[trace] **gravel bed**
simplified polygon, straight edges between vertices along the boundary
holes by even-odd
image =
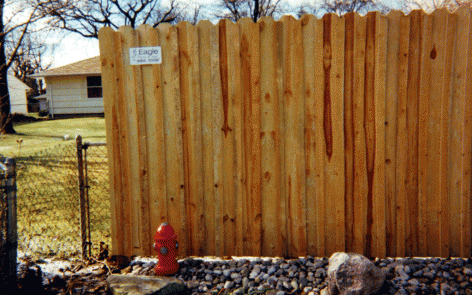
[[[180,268],[175,277],[183,281],[193,294],[269,294],[273,295],[296,294],[304,294],[313,295],[318,294],[327,285],[326,280],[329,258],[317,258],[309,256],[297,259],[235,257],[231,259],[201,258],[188,258],[179,260]],[[374,259],[374,264],[386,272],[386,281],[380,294],[472,294],[472,259],[408,258]],[[111,267],[100,261],[79,266],[77,262],[68,262],[60,263],[61,267],[58,274],[51,270],[49,263],[40,263],[45,288],[51,290],[50,286],[55,283],[55,294],[64,294],[57,285],[58,280],[67,290],[68,294],[104,294],[106,277],[111,273],[115,273],[139,275],[154,275],[154,268],[157,262],[157,258],[142,257],[135,257],[130,263],[119,267]],[[95,289],[91,293],[90,286],[92,281]]]
[[[319,294],[322,289],[327,286],[326,280],[329,258],[316,258],[308,256],[304,258],[286,260],[279,258],[236,258],[229,260],[214,260],[195,258],[189,258],[179,261],[180,267],[179,271],[175,276],[184,281],[193,294],[202,293],[219,294],[223,289],[235,294],[260,293],[267,293],[279,295],[304,293],[310,295]],[[386,281],[380,293],[385,294],[472,294],[472,259],[408,258],[389,258],[385,259],[375,259],[374,264],[386,272]],[[156,261],[136,258],[124,272],[140,275],[152,275]]]

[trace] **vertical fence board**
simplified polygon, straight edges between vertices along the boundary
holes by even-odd
[[[415,255],[412,253],[418,253],[418,178],[418,112],[419,90],[419,81],[421,54],[421,11],[414,11],[410,17],[410,34],[409,48],[408,83],[407,104],[406,108],[408,141],[408,148],[406,170],[406,192],[407,198],[406,203],[408,223],[408,230],[409,236],[407,237],[405,255]]]
[[[145,129],[140,129],[141,125],[139,117],[140,117],[142,108],[138,104],[142,103],[142,86],[141,82],[142,76],[141,69],[135,66],[130,66],[129,61],[129,48],[139,46],[139,38],[138,33],[128,26],[119,28],[122,38],[123,70],[123,74],[124,85],[128,85],[124,89],[125,110],[126,118],[126,127],[128,131],[128,144],[130,167],[130,173],[128,178],[130,189],[128,197],[128,204],[124,210],[129,212],[128,214],[129,218],[126,219],[130,227],[136,229],[131,232],[131,243],[128,253],[134,252],[142,254],[143,238],[143,229],[140,223],[140,219],[144,217],[141,208],[148,196],[145,191],[143,175],[140,169],[146,169],[141,165],[144,165],[142,151],[142,143],[142,133]]]
[[[386,220],[386,229],[387,243],[389,246],[387,250],[387,256],[397,256],[396,241],[396,191],[395,182],[396,176],[395,172],[396,162],[396,110],[397,92],[398,71],[399,30],[399,23],[402,12],[391,12],[387,15],[388,25],[388,32],[386,53],[387,57],[386,82],[385,139],[386,148],[385,151],[385,184],[386,210],[387,217]]]
[[[234,125],[234,153],[235,173],[233,181],[235,188],[235,193],[234,197],[236,213],[235,218],[234,246],[236,255],[242,255],[243,251],[243,226],[245,217],[243,213],[243,209],[247,199],[245,187],[247,181],[246,168],[246,162],[244,140],[244,127],[243,123],[244,113],[244,107],[242,83],[241,54],[241,45],[239,40],[240,34],[240,25],[230,22],[228,28],[228,70],[229,74],[228,79],[230,86],[229,96],[233,102],[232,113]]]
[[[463,105],[465,97],[461,95],[465,85],[464,81],[461,79],[465,74],[467,63],[466,55],[462,55],[459,51],[464,51],[464,48],[468,48],[468,40],[463,39],[468,29],[468,24],[463,18],[463,9],[454,13],[458,17],[457,25],[457,29],[456,33],[457,39],[453,47],[454,52],[452,82],[452,89],[455,89],[451,94],[450,149],[449,150],[449,168],[448,181],[449,185],[447,193],[450,199],[449,211],[450,231],[450,239],[453,241],[460,241],[460,243],[452,243],[450,249],[450,255],[456,257],[461,256],[462,245],[461,232],[461,214],[457,214],[461,211],[461,202],[462,194],[461,189],[463,160],[461,155],[462,151],[462,144],[464,132],[463,127],[464,109]]]
[[[355,14],[352,12],[345,15],[345,50],[344,91],[344,134],[345,172],[345,215],[346,227],[345,231],[346,241],[346,251],[353,251],[354,235],[354,206],[355,202],[354,193],[354,128],[353,113],[355,81],[354,80],[354,41],[355,37],[354,30],[354,22]]]
[[[324,82],[323,101],[324,105],[323,122],[324,139],[326,147],[324,159],[325,165],[325,183],[326,233],[327,250],[329,255],[337,251],[345,251],[345,226],[344,213],[345,209],[344,188],[344,136],[343,132],[344,124],[344,41],[344,19],[332,14],[323,17],[323,46],[324,50],[323,61]]]
[[[305,15],[301,20],[302,28],[304,56],[304,87],[305,109],[305,137],[306,193],[307,254],[318,253],[317,237],[319,234],[318,228],[325,223],[318,223],[317,207],[321,205],[319,201],[320,197],[325,196],[317,191],[322,189],[323,185],[319,180],[320,176],[317,167],[323,166],[323,158],[317,157],[316,122],[321,116],[317,113],[320,109],[315,108],[317,103],[322,101],[321,91],[316,91],[323,88],[322,80],[323,82],[321,67],[322,69],[322,45],[319,41],[322,34],[322,23],[316,20],[314,16]]]
[[[243,217],[246,222],[244,224],[243,241],[248,245],[244,249],[243,253],[249,253],[255,256],[261,256],[261,222],[262,218],[261,197],[261,157],[260,120],[261,104],[260,83],[261,79],[260,38],[260,23],[254,23],[250,18],[244,18],[238,22],[241,27],[241,73],[243,87],[244,115],[243,121],[244,125],[244,148],[246,155],[245,159],[246,169],[246,185],[245,183],[246,212]]]
[[[441,214],[440,227],[440,237],[441,241],[440,252],[441,257],[450,257],[450,234],[451,228],[449,212],[450,206],[449,186],[450,186],[448,175],[450,174],[449,163],[450,156],[449,155],[450,130],[451,102],[452,63],[456,28],[456,15],[447,13],[447,17],[444,40],[443,39],[444,53],[444,64],[443,79],[441,83],[443,87],[441,95],[441,130],[440,137],[441,145],[440,150],[441,159],[439,172],[440,174],[440,210]]]
[[[215,246],[215,223],[216,217],[215,215],[216,201],[214,190],[214,152],[213,124],[212,86],[213,82],[212,77],[212,53],[214,53],[214,49],[211,45],[217,43],[215,39],[214,28],[209,21],[202,21],[198,23],[198,45],[199,57],[200,77],[202,134],[201,144],[202,144],[203,196],[202,204],[204,209],[203,215],[204,221],[204,228],[202,229],[206,245],[202,245],[205,254],[214,254],[216,250]]]
[[[223,167],[224,163],[223,142],[224,132],[222,132],[222,127],[225,120],[224,109],[223,81],[223,75],[220,58],[220,35],[218,26],[212,26],[211,30],[210,39],[212,41],[211,46],[210,60],[211,64],[211,101],[213,114],[211,118],[212,122],[213,142],[213,159],[214,163],[213,170],[213,176],[215,205],[215,218],[214,222],[215,230],[215,255],[223,256],[224,246],[224,239],[223,216],[224,202]]]
[[[151,248],[154,234],[160,223],[166,222],[167,216],[167,205],[162,196],[166,196],[166,177],[165,156],[166,154],[164,142],[164,124],[161,77],[161,65],[147,65],[142,67],[144,95],[146,134],[146,141],[148,154],[148,158],[149,192],[149,205],[147,209],[149,210],[149,229],[146,234],[147,246],[150,249],[145,249],[145,253],[153,252]],[[150,26],[140,26],[138,30],[140,34],[140,46],[158,46],[158,31]]]
[[[377,115],[375,107],[376,99],[374,97],[375,83],[375,70],[377,66],[375,62],[376,56],[376,46],[375,48],[377,25],[375,12],[369,12],[367,16],[366,41],[365,74],[365,91],[364,120],[366,151],[366,165],[367,187],[367,192],[366,225],[366,248],[364,252],[368,257],[372,257],[372,252],[373,240],[372,242],[373,220],[373,198],[374,180],[377,175],[375,169],[376,141],[376,130],[375,132]]]
[[[442,172],[441,157],[435,156],[440,154],[443,144],[441,141],[442,95],[443,87],[442,83],[445,69],[445,55],[446,51],[445,44],[445,30],[442,30],[446,24],[447,13],[437,11],[431,14],[432,22],[432,40],[430,48],[425,47],[425,50],[430,52],[429,57],[431,61],[430,113],[428,127],[429,138],[428,139],[428,172],[427,176],[428,214],[428,252],[433,256],[439,256],[441,253],[442,238],[441,233],[441,221],[443,217],[441,214],[441,202],[443,187],[443,177],[440,173]]]
[[[451,198],[450,217],[455,230],[451,230],[451,241],[460,241],[460,243],[451,243],[451,256],[456,256],[467,257],[471,255],[470,214],[470,197],[471,137],[472,130],[471,121],[471,84],[470,73],[472,48],[470,38],[470,34],[472,30],[472,23],[470,17],[470,10],[465,7],[455,12],[458,18],[456,35],[457,39],[455,46],[452,103],[451,129],[450,178],[450,190],[449,194]]]
[[[372,191],[373,215],[372,244],[372,256],[377,257],[385,257],[387,248],[386,235],[386,206],[385,183],[385,152],[386,148],[385,141],[385,111],[386,89],[386,69],[387,61],[386,56],[388,20],[377,13],[375,19],[376,24],[375,37],[375,79],[373,87],[374,95],[373,100],[375,104],[375,146],[373,185]]]
[[[262,217],[262,252],[270,256],[285,256],[285,249],[280,241],[285,241],[285,228],[283,199],[282,172],[282,153],[280,124],[283,119],[279,102],[279,95],[278,86],[280,61],[278,60],[279,54],[279,47],[272,44],[279,44],[280,36],[277,29],[277,23],[271,18],[262,18],[260,22],[261,32],[261,48],[264,48],[264,54],[261,54],[261,94],[263,97],[261,100],[261,149],[263,155],[261,159],[262,186],[261,191],[262,207],[264,211]]]
[[[288,222],[288,255],[293,256],[306,254],[306,211],[305,188],[304,121],[303,77],[303,72],[300,70],[303,62],[303,51],[301,33],[301,22],[296,21],[293,17],[284,16],[281,20],[284,26],[284,114],[286,134],[285,135],[285,154],[286,186]]]
[[[354,14],[354,49],[353,54],[354,70],[353,75],[354,81],[352,113],[353,119],[353,144],[354,142],[353,151],[354,169],[353,173],[354,185],[353,190],[354,206],[353,210],[354,214],[353,233],[354,233],[353,250],[357,253],[364,253],[366,249],[367,223],[367,195],[368,191],[367,176],[365,118],[365,92],[366,64],[366,38],[367,18]]]
[[[186,207],[188,224],[188,230],[191,253],[195,253],[199,255],[204,255],[205,232],[204,215],[205,210],[204,203],[203,183],[202,126],[201,106],[200,83],[200,69],[198,41],[198,28],[187,22],[178,23],[179,35],[180,81],[180,93],[182,101],[183,146],[184,152],[185,192]]]
[[[112,249],[113,254],[120,253],[124,253],[123,243],[119,242],[124,240],[123,221],[123,212],[122,208],[124,191],[121,182],[125,158],[121,159],[121,148],[120,143],[124,136],[122,135],[123,131],[120,125],[121,118],[119,110],[120,107],[118,90],[120,87],[118,78],[120,69],[118,65],[121,60],[121,55],[119,60],[116,60],[115,50],[120,50],[119,42],[119,35],[110,28],[107,28],[100,31],[100,52],[101,56],[100,60],[102,76],[102,81],[104,97],[104,108],[107,119],[106,129],[107,137],[111,141],[107,146],[107,151],[109,162],[110,197]]]
[[[406,244],[405,243],[408,234],[407,203],[406,187],[407,153],[408,144],[407,121],[407,112],[406,108],[407,104],[408,76],[408,57],[409,43],[410,21],[409,17],[401,15],[399,24],[400,28],[399,35],[398,66],[397,95],[396,118],[396,164],[396,196],[397,200],[396,205],[396,226],[397,246],[396,244],[397,255],[404,256]]]
[[[429,213],[431,204],[428,199],[428,184],[427,180],[428,170],[428,163],[429,159],[428,154],[428,119],[430,111],[431,63],[430,54],[431,48],[432,17],[422,13],[422,46],[421,65],[420,88],[420,94],[421,98],[419,102],[419,121],[418,152],[419,156],[418,161],[418,168],[419,190],[418,194],[419,218],[419,240],[420,252],[426,255],[432,255],[428,249],[429,240],[428,235]]]
[[[472,206],[471,203],[471,180],[470,176],[472,163],[471,159],[472,151],[472,45],[471,41],[472,29],[471,11],[468,10],[464,17],[468,21],[466,22],[468,29],[468,48],[466,48],[466,55],[467,65],[465,79],[466,83],[465,90],[462,95],[464,95],[464,140],[462,146],[462,159],[463,163],[462,176],[463,180],[462,184],[461,201],[461,235],[462,247],[461,251],[462,257],[469,257],[471,252],[471,217],[470,212]]]
[[[224,133],[223,144],[224,161],[223,165],[224,205],[223,214],[224,242],[224,255],[228,255],[237,253],[236,242],[240,232],[237,227],[238,209],[242,207],[237,205],[241,202],[240,188],[238,175],[237,156],[238,151],[237,146],[238,141],[236,131],[237,127],[235,117],[237,114],[237,104],[240,100],[236,101],[236,91],[234,81],[236,73],[232,72],[234,68],[234,59],[232,56],[236,50],[231,42],[236,36],[234,33],[234,24],[227,20],[222,20],[219,22],[220,36],[220,66],[222,78],[222,82],[224,121],[222,128],[222,132]]]
[[[167,193],[166,197],[168,216],[168,221],[173,227],[179,238],[179,255],[187,255],[190,253],[187,235],[185,203],[184,192],[184,167],[181,110],[179,56],[179,52],[177,28],[173,27],[168,24],[160,24],[157,28],[159,32],[159,39],[162,50],[162,56],[163,62],[161,68],[162,87],[165,136],[166,162],[166,183]]]

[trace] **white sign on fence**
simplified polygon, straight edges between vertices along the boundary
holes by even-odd
[[[156,46],[154,47],[137,47],[129,48],[130,56],[130,65],[135,65],[156,64],[161,64],[162,62],[161,46]]]

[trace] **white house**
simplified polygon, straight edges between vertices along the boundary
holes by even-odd
[[[49,113],[51,117],[63,115],[92,114],[104,114],[100,65],[98,56],[60,67],[47,70],[31,76],[44,79],[46,86],[46,96],[48,103]]]
[[[10,101],[10,110],[11,114],[17,113],[27,115],[28,111],[27,104],[27,92],[31,89],[27,85],[13,75],[9,74],[8,73],[7,78]]]

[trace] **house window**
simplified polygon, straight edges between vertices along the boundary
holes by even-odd
[[[91,76],[87,77],[87,94],[88,98],[101,98],[102,96],[102,91],[101,76]]]

